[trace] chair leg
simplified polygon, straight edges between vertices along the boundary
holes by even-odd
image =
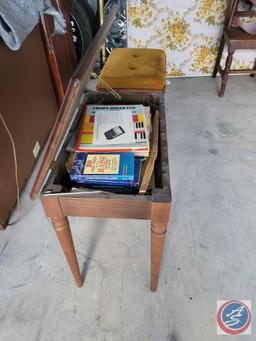
[[[170,203],[152,203],[151,224],[151,286],[150,284],[151,291],[156,292],[158,283],[161,261],[163,252],[164,244],[170,212]]]
[[[221,40],[220,45],[218,51],[217,57],[216,60],[215,65],[212,75],[213,78],[217,77],[216,76],[218,71],[218,67],[220,63],[223,52],[224,47],[225,43],[224,35],[223,34]]]
[[[69,224],[67,217],[63,216],[62,217],[58,216],[60,217],[51,217],[52,223],[53,226],[64,253],[69,264],[72,273],[78,287],[81,287],[83,283],[82,282],[81,276],[79,268],[75,250],[72,236]]]
[[[252,70],[252,71],[256,71],[256,60],[255,58],[254,64]],[[250,76],[250,77],[254,78],[256,76],[255,73],[251,73]]]
[[[225,70],[224,68],[223,73],[221,87],[219,94],[220,97],[223,97],[224,95],[225,90],[229,75],[229,73],[233,58],[233,54],[234,52],[229,51],[228,54],[225,65]]]

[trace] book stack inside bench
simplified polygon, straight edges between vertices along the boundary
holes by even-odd
[[[143,165],[144,160],[149,156],[150,148],[151,119],[150,108],[142,105],[88,105],[85,108],[79,127],[68,145],[67,150],[74,153],[73,160],[70,172],[70,180],[77,186],[84,187],[95,188],[117,192],[138,192],[140,184]]]

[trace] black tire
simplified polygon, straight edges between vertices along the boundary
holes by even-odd
[[[99,22],[99,18],[95,12],[94,14],[94,12],[90,5],[89,5],[87,0],[79,0],[87,12],[91,25],[93,36],[97,33],[98,30],[100,25]]]
[[[94,30],[91,22],[93,13],[89,13],[87,8],[84,4],[82,0],[68,0],[68,6],[70,15],[73,34],[73,38],[77,56],[78,62],[84,54],[93,38],[93,32]]]

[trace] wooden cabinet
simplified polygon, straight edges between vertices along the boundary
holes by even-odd
[[[13,137],[17,153],[19,186],[22,190],[31,172],[37,157],[37,147],[42,148],[56,118],[58,111],[58,105],[44,48],[39,27],[36,27],[24,42],[22,46],[19,50],[14,52],[7,48],[3,42],[0,43],[0,111]],[[1,156],[0,179],[0,218],[3,226],[6,222],[11,212],[16,203],[16,192],[13,153],[10,140],[3,126],[2,122],[0,122],[0,136]]]
[[[11,51],[0,39],[0,111],[13,137],[17,153],[19,186],[22,189],[30,175],[36,160],[52,128],[58,113],[60,99],[57,94],[65,89],[76,65],[75,53],[69,29],[66,35],[51,38],[49,34],[57,64],[49,64],[49,54],[45,44],[42,27],[38,25],[27,37],[18,51]],[[15,205],[17,196],[16,191],[13,153],[10,140],[0,120],[0,136],[1,156],[0,179],[0,228],[4,228]],[[51,18],[46,18],[49,28],[51,25]],[[64,11],[67,20],[69,14]],[[56,79],[61,79],[58,85]],[[63,1],[60,6],[65,6]]]

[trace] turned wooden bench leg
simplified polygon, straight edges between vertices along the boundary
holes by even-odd
[[[157,290],[161,261],[162,256],[163,252],[164,244],[170,213],[170,207],[171,207],[170,203],[160,203],[152,202],[151,221],[151,283],[150,287],[153,292]]]
[[[161,261],[163,250],[166,232],[167,228],[165,228],[165,230],[162,234],[158,234],[153,231],[153,227],[151,227],[151,283],[150,287],[153,292],[157,290],[159,276]]]
[[[72,273],[78,287],[81,287],[83,283],[82,282],[81,276],[79,268],[75,250],[72,236],[68,220],[68,218],[64,216],[58,217],[51,217],[51,220],[55,231],[62,248],[70,267]]]
[[[82,282],[81,276],[78,264],[75,250],[72,236],[69,224],[68,219],[63,213],[59,200],[57,197],[46,196],[41,198],[42,204],[44,208],[46,214],[50,219],[62,248],[70,267],[72,273],[78,287],[81,287],[83,283]]]

